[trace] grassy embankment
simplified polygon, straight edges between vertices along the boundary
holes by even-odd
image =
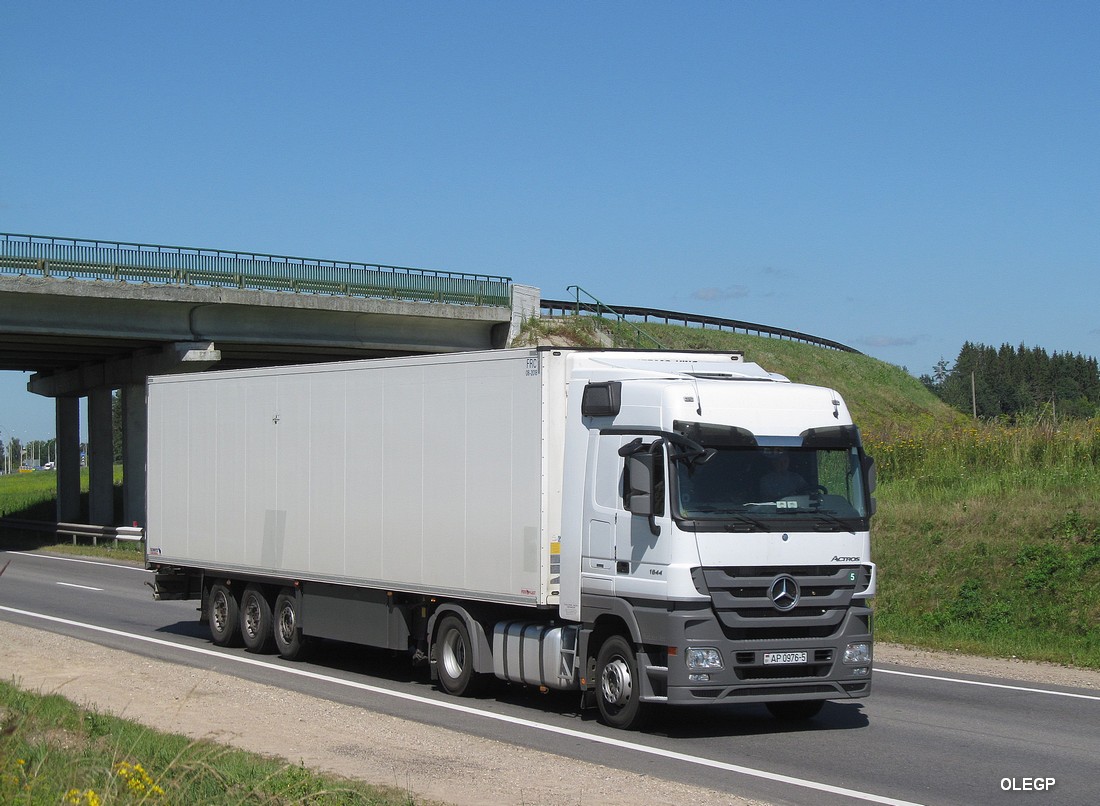
[[[79,708],[60,696],[40,696],[23,691],[9,683],[0,681],[0,802],[8,804],[71,804],[75,806],[175,804],[209,804],[218,806],[310,804],[314,806],[408,806],[414,802],[402,790],[367,786],[331,776],[320,776],[298,766],[233,749],[210,742],[163,734],[130,721]]]
[[[1002,657],[1016,657],[1100,668],[1100,420],[1020,427],[976,422],[943,404],[906,371],[872,358],[775,339],[694,328],[649,324],[640,326],[670,348],[744,350],[746,358],[796,381],[833,387],[844,396],[878,465],[878,513],[873,525],[873,553],[880,572],[876,610],[876,636],[881,640]],[[591,317],[567,317],[563,329],[575,343],[594,345]]]

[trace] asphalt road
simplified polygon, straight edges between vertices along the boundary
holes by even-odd
[[[213,646],[197,618],[195,602],[154,602],[145,583],[150,576],[140,568],[0,551],[0,566],[11,561],[0,579],[0,620],[57,632],[136,654],[208,669],[450,729],[600,764],[780,804],[848,804],[857,802],[951,804],[1100,803],[1100,692],[876,665],[872,697],[854,703],[830,703],[814,721],[795,727],[774,721],[761,706],[745,705],[663,711],[647,733],[626,733],[606,729],[588,712],[578,712],[575,694],[546,695],[502,684],[485,697],[471,700],[448,697],[431,686],[426,670],[412,669],[403,657],[337,644],[325,645],[310,663],[294,663]]]

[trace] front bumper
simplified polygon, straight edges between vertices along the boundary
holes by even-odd
[[[838,630],[828,637],[783,638],[757,637],[728,639],[712,610],[676,611],[668,614],[668,648],[663,654],[651,646],[640,660],[647,684],[643,688],[643,700],[683,704],[702,704],[720,702],[764,702],[788,700],[861,698],[870,695],[872,674],[870,654],[860,663],[845,663],[845,650],[850,644],[865,643],[872,647],[872,610],[856,600],[849,608]],[[688,668],[687,653],[689,646],[717,649],[721,658],[721,668]],[[799,653],[806,652],[805,662],[775,664],[765,663],[765,653]]]

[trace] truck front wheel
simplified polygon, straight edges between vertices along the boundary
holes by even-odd
[[[256,653],[266,653],[271,650],[274,639],[273,619],[272,608],[263,591],[258,586],[248,585],[242,596],[240,611],[241,631],[243,641],[247,650]]]
[[[472,640],[463,619],[454,615],[447,615],[442,621],[438,630],[436,644],[437,672],[439,683],[448,693],[458,696],[473,696],[481,691],[484,681],[483,676],[474,672]]]
[[[239,625],[239,607],[235,597],[228,587],[222,583],[216,583],[211,587],[207,609],[207,619],[214,644],[223,647],[236,645],[240,636]]]
[[[632,646],[622,635],[613,635],[602,644],[597,656],[597,702],[602,721],[611,727],[627,730],[637,730],[644,726],[648,714],[641,701],[640,681],[636,656]]]

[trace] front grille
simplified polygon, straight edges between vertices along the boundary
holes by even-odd
[[[746,567],[702,568],[702,577],[719,621],[730,640],[753,640],[815,638],[827,638],[840,632],[854,593],[865,583],[866,572],[863,567],[807,566],[794,568]],[[789,576],[797,583],[799,598],[795,606],[787,610],[780,609],[768,594],[780,576]]]

